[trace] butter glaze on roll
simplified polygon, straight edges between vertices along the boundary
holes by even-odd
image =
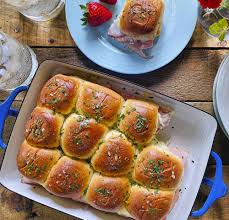
[[[23,176],[23,182],[30,183],[36,183],[40,184],[44,183],[50,171],[55,164],[61,156],[61,152],[59,150],[43,149],[38,148],[30,146],[26,141],[24,141],[20,148],[18,153],[17,156],[17,165],[20,172]]]
[[[103,136],[107,129],[104,125],[98,123],[93,119],[87,119],[86,117],[75,114],[71,114],[66,120],[64,123],[62,131],[61,140],[61,146],[66,155],[79,158],[82,159],[86,159],[90,157],[96,150],[99,142]]]
[[[110,89],[107,88],[99,85],[88,82],[84,82],[80,90],[78,101],[76,107],[77,110],[80,114],[93,118],[99,122],[102,123],[106,124],[108,126],[112,126],[115,122],[121,109],[124,99],[118,94]]]
[[[88,203],[93,207],[97,208],[97,209],[109,212],[119,212],[120,213],[124,208],[125,201],[128,195],[130,187],[130,184],[127,178],[115,177],[108,177],[100,175],[96,173],[95,173],[92,178],[85,198],[87,203]]]
[[[175,194],[175,192],[173,191],[148,190],[145,188],[137,186],[132,186],[134,187],[131,187],[130,197],[128,198],[127,205],[127,209],[131,216],[133,218],[137,220],[162,220],[170,211],[174,204]]]
[[[25,137],[28,143],[34,146],[38,147],[51,148],[55,148],[59,146],[60,142],[60,130],[62,126],[64,119],[65,118],[61,115],[56,113],[56,114],[51,110],[44,108],[36,107],[31,114],[30,118],[29,119],[26,124]]]
[[[145,39],[150,40],[154,38],[159,35],[160,31],[161,22],[161,18],[164,10],[164,2],[161,0],[126,0],[124,7],[119,18],[119,26],[121,31],[127,35],[135,38],[139,40],[143,40]]]
[[[169,148],[165,147],[149,146],[142,151],[138,156],[136,160],[135,165],[133,176],[134,180],[139,183],[150,188],[158,188],[162,190],[174,190],[177,188],[183,174],[184,166],[182,159],[175,154],[170,151]]]
[[[119,128],[124,134],[131,139],[137,144],[146,144],[150,142],[153,138],[158,128],[158,106],[152,103],[136,100],[130,99],[125,102],[124,107],[121,113],[120,119]]]
[[[60,113],[65,114],[69,114],[75,107],[75,105],[78,93],[78,89],[80,85],[81,81],[81,80],[75,77],[67,76],[59,74],[58,74],[47,81],[41,91],[40,96],[38,100],[38,106],[45,107],[46,107]]]
[[[93,157],[91,161],[91,163],[93,167],[96,171],[108,176],[119,176],[124,175],[128,173],[132,167],[134,158],[134,148],[131,144],[126,138],[123,134],[117,131],[114,130],[109,132],[106,136],[104,140],[104,143],[102,143],[96,153]]]
[[[71,199],[80,201],[82,198],[84,194],[84,192],[87,188],[92,174],[92,171],[87,163],[80,161],[74,160],[68,157],[64,156],[57,163],[52,169],[44,185],[43,186],[51,193],[58,196],[68,198],[73,198]]]

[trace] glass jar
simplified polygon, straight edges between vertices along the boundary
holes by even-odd
[[[64,0],[5,0],[5,2],[9,4],[22,14],[32,20],[37,21],[46,21],[51,19],[55,17],[60,13],[64,6]]]
[[[229,0],[223,0],[221,5],[219,8],[213,9],[208,9],[210,8],[203,9],[200,4],[199,6],[198,13],[198,20],[201,25],[206,33],[214,37],[218,37],[218,35],[214,35],[210,33],[209,28],[211,25],[217,22],[223,18],[227,19],[229,23]],[[229,34],[227,33],[225,37],[226,41],[227,40],[229,39]]]
[[[0,90],[9,91],[14,89],[20,85],[29,85],[37,69],[38,64],[35,53],[27,46],[20,43],[15,39],[0,31]]]

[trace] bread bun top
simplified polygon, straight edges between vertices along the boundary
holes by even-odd
[[[123,208],[125,199],[128,195],[130,187],[130,184],[127,178],[115,177],[108,177],[100,175],[96,173],[95,173],[92,178],[86,195],[86,202],[87,202],[92,206],[100,210],[106,211],[109,212],[115,212]]]
[[[137,186],[132,186],[134,187],[131,187],[130,195],[127,202],[127,209],[133,218],[137,220],[159,220],[166,216],[169,212],[173,205],[175,196],[175,192],[173,191],[148,190],[145,188]]]
[[[162,0],[126,0],[122,11],[118,19],[118,23],[120,30],[128,36],[141,40],[152,40],[159,34],[162,23],[162,18],[164,10],[164,1]]]
[[[110,89],[93,83],[88,82],[84,82],[80,90],[80,92],[76,108],[80,114],[82,114],[88,117],[94,118],[98,122],[106,124],[108,126],[112,126],[115,122],[117,118],[123,103],[124,99],[118,94]]]
[[[62,197],[71,198],[75,200],[81,200],[84,194],[85,189],[87,188],[92,174],[92,170],[91,170],[89,165],[85,162],[74,160],[68,157],[64,156],[57,163],[52,169],[44,185],[43,185],[47,190],[55,195],[61,196]]]
[[[129,173],[134,161],[134,148],[132,145],[123,134],[117,131],[113,130],[112,129],[105,137],[104,141],[100,146],[96,153],[93,157],[91,161],[93,167],[96,171],[108,176],[121,176],[126,174]]]
[[[38,100],[38,106],[45,107],[46,107],[60,113],[65,114],[69,114],[75,106],[76,98],[77,100],[78,89],[80,85],[81,81],[81,80],[75,77],[66,76],[61,74],[58,74],[48,80],[42,89]]]
[[[51,110],[44,108],[36,107],[31,114],[30,118],[29,119],[26,124],[25,137],[25,138],[29,144],[39,147],[50,148],[55,148],[59,146],[60,138],[60,130],[62,126],[64,119],[65,118],[61,115],[56,113],[56,114]]]
[[[126,134],[126,136],[130,138],[137,144],[146,144],[150,142],[153,138],[157,130],[158,126],[158,106],[152,103],[150,103],[143,101],[131,99],[128,99],[125,103],[120,118],[119,128],[122,132]]]
[[[89,119],[83,116],[79,115],[73,113],[68,117],[64,123],[62,131],[61,140],[61,146],[66,155],[79,158],[82,159],[86,159],[92,156],[96,149],[98,144],[102,138],[107,129],[106,126],[95,121],[95,119]]]
[[[138,156],[136,160],[135,165],[133,176],[134,180],[139,183],[150,188],[154,188],[164,190],[174,190],[177,188],[183,174],[183,169],[184,169],[182,160],[177,156],[169,151],[170,150],[165,148],[154,146],[149,146],[142,151]]]
[[[20,172],[23,176],[31,180],[32,183],[36,183],[40,184],[44,183],[51,169],[61,156],[61,152],[58,150],[56,150],[42,149],[30,146],[25,140],[22,145],[20,147],[19,151],[17,155],[17,165]]]

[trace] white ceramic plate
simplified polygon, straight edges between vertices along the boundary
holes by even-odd
[[[116,72],[128,74],[137,74],[149,72],[157,69],[167,64],[180,54],[180,53],[185,47],[189,41],[194,31],[197,19],[198,0],[165,0],[165,9],[162,32],[159,38],[155,43],[154,47],[147,52],[153,56],[153,59],[143,59],[123,46],[119,43],[107,36],[107,32],[112,22],[120,12],[123,6],[125,0],[118,0],[118,3],[114,6],[110,6],[107,4],[103,4],[113,12],[113,19],[96,28],[90,27],[83,27],[81,24],[82,12],[78,4],[85,4],[89,1],[81,0],[66,0],[66,17],[69,30],[76,44],[83,53],[90,59],[97,64],[103,67]]]
[[[214,108],[217,118],[222,129],[227,137],[229,138],[229,89],[229,56],[227,56],[224,60],[220,66],[214,83],[213,94],[213,100]]]

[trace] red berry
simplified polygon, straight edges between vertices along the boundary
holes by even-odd
[[[203,8],[218,8],[220,5],[222,1],[223,0],[199,0],[200,3]]]
[[[112,13],[107,8],[100,4],[96,2],[88,2],[86,6],[82,5],[80,5],[81,8],[84,12],[83,17],[81,20],[83,21],[82,25],[86,25],[87,23],[92,26],[98,26],[111,19],[112,17]]]
[[[113,5],[117,3],[117,0],[99,0],[102,2],[109,4],[113,4]]]

